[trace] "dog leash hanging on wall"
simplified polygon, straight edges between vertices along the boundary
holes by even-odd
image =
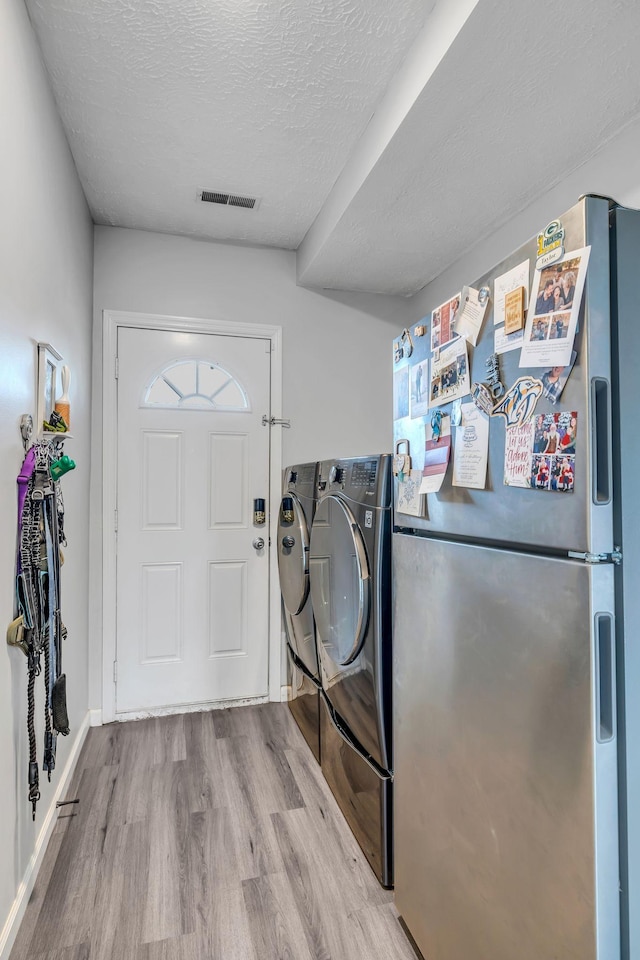
[[[66,735],[70,732],[66,701],[66,678],[62,671],[62,645],[67,632],[62,621],[60,609],[60,589],[61,545],[66,545],[63,526],[64,508],[60,486],[60,476],[75,468],[75,463],[62,453],[62,439],[37,440],[27,451],[18,478],[18,528],[16,565],[15,618],[7,630],[7,643],[21,648],[27,659],[27,724],[29,744],[29,768],[28,773],[29,795],[34,821],[37,802],[40,798],[35,725],[35,681],[44,667],[45,690],[43,771],[47,772],[49,780],[55,766],[57,734]]]

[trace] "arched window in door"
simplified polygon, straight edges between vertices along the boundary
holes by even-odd
[[[247,392],[239,381],[226,369],[214,361],[198,359],[182,359],[173,361],[154,377],[145,389],[142,407],[174,408],[229,412],[250,412],[250,405]]]

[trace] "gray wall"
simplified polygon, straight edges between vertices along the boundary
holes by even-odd
[[[296,286],[295,254],[288,251],[209,242],[147,232],[99,226],[95,228],[94,315],[94,438],[92,454],[92,561],[91,622],[101,623],[101,414],[102,310],[118,310],[281,326],[283,331],[283,416],[291,419],[292,429],[283,430],[283,465],[334,456],[353,456],[390,450],[392,439],[391,418],[390,346],[394,333],[415,315],[407,299],[309,290]],[[101,705],[101,636],[93,632],[90,665],[90,701],[93,708]]]
[[[87,606],[88,570],[90,375],[92,277],[92,230],[91,221],[22,0],[4,0],[0,8],[0,115],[2,119],[2,148],[0,152],[0,390],[0,504],[0,635],[13,617],[16,510],[16,478],[23,455],[17,420],[23,412],[35,413],[36,341],[48,341],[62,354],[72,371],[71,398],[74,440],[67,443],[68,451],[79,465],[64,481],[68,546],[63,574],[63,616],[69,632],[64,654],[72,735],[59,739],[58,768],[51,784],[41,780],[42,796],[35,825],[27,799],[26,660],[21,652],[0,642],[0,925],[1,932],[37,844],[38,835],[53,799],[53,792],[87,711]],[[37,716],[43,715],[43,679],[37,685]],[[38,730],[39,763],[43,736]]]

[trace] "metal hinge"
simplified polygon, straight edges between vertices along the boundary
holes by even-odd
[[[262,426],[268,426],[281,425],[286,428],[290,428],[291,424],[289,419],[278,419],[274,417],[270,417],[265,414],[262,418]]]
[[[569,551],[567,556],[572,559],[578,559],[588,564],[611,563],[618,565],[622,562],[622,553],[618,547],[614,547],[613,553],[601,553],[597,554],[586,552],[585,553]]]
[[[116,381],[119,377],[119,359],[116,355],[115,362],[115,367],[114,374]]]
[[[113,662],[113,682],[116,683],[117,681],[117,662],[115,659]]]

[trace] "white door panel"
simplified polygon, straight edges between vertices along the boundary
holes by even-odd
[[[262,696],[268,693],[268,551],[256,551],[251,543],[257,535],[268,536],[267,528],[253,526],[253,498],[268,498],[269,430],[261,424],[262,415],[269,411],[270,367],[269,341],[255,338],[120,328],[118,335],[119,378],[118,392],[117,712]]]

